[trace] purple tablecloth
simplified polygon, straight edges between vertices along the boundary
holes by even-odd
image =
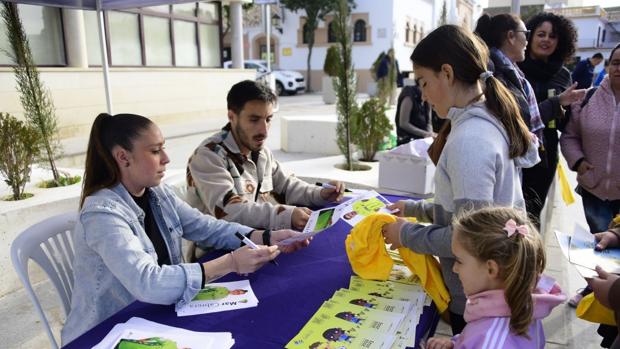
[[[299,331],[319,308],[324,301],[330,298],[337,289],[348,287],[352,271],[345,252],[344,241],[350,229],[346,223],[340,221],[328,230],[315,237],[309,247],[292,254],[282,254],[277,258],[279,267],[269,263],[248,277],[259,302],[257,307],[232,311],[183,317],[177,317],[173,305],[165,306],[148,304],[136,301],[67,345],[63,348],[89,348],[101,341],[115,324],[124,322],[133,317],[140,317],[160,323],[195,331],[214,332],[231,332],[236,343],[234,348],[283,348]],[[434,306],[425,307],[416,331],[416,339],[435,330],[439,317]],[[235,281],[243,278],[231,273],[216,282]],[[398,200],[400,197],[386,196],[389,200]],[[220,253],[214,253],[211,258],[218,257]]]

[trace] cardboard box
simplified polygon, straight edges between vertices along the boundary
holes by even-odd
[[[435,167],[430,159],[424,159],[410,155],[397,154],[385,152],[380,154],[379,161],[379,187],[402,191],[410,193],[427,194],[434,192],[434,179]]]

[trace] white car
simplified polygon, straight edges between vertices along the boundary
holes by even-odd
[[[304,91],[306,86],[304,76],[300,73],[295,71],[274,69],[273,74],[275,79],[276,89],[276,94],[281,95],[286,94],[293,95],[300,91]],[[253,69],[257,70],[257,79],[261,78],[268,72],[267,65],[265,60],[244,60],[244,69]],[[225,61],[223,66],[226,68],[231,68],[233,62],[229,61]]]

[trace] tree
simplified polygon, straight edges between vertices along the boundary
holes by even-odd
[[[60,176],[55,161],[60,152],[60,146],[57,137],[58,126],[53,103],[50,92],[40,80],[39,73],[33,59],[28,40],[19,17],[19,13],[16,5],[3,1],[2,16],[5,23],[12,52],[7,52],[15,64],[13,68],[20,97],[25,116],[29,123],[36,128],[40,136],[40,146],[45,151],[46,159],[50,166],[55,182],[60,186]]]
[[[13,194],[12,196],[13,200],[20,200],[28,197],[24,192],[25,185],[29,181],[31,172],[31,165],[40,150],[39,146],[39,133],[29,125],[6,113],[0,113],[0,172],[4,177],[7,184],[11,187]]]
[[[334,19],[335,29],[340,56],[337,64],[338,70],[337,77],[334,82],[334,86],[337,92],[337,112],[338,116],[337,133],[337,143],[341,151],[346,158],[347,169],[353,171],[353,166],[351,146],[351,127],[350,122],[352,115],[357,112],[356,95],[356,79],[352,62],[352,35],[349,16],[350,12],[349,3],[345,0],[339,0],[338,5],[334,12]]]
[[[314,42],[314,34],[320,21],[322,21],[327,14],[336,8],[339,0],[314,0],[310,1],[306,0],[281,0],[280,3],[292,12],[296,12],[300,10],[304,10],[306,14],[306,23],[303,28],[303,37],[307,39],[308,45],[307,68],[307,87],[308,91],[311,91],[311,59]]]
[[[447,23],[447,5],[446,0],[443,1],[443,2],[439,20],[438,26],[446,25]]]

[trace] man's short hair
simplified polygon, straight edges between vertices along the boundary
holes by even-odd
[[[591,57],[594,59],[598,59],[603,60],[604,58],[602,54],[603,53],[598,52],[596,53]]]
[[[269,87],[264,84],[250,80],[244,80],[232,86],[227,96],[227,104],[228,110],[231,110],[236,113],[239,114],[247,102],[256,100],[274,104],[277,100],[276,95],[271,91]]]

